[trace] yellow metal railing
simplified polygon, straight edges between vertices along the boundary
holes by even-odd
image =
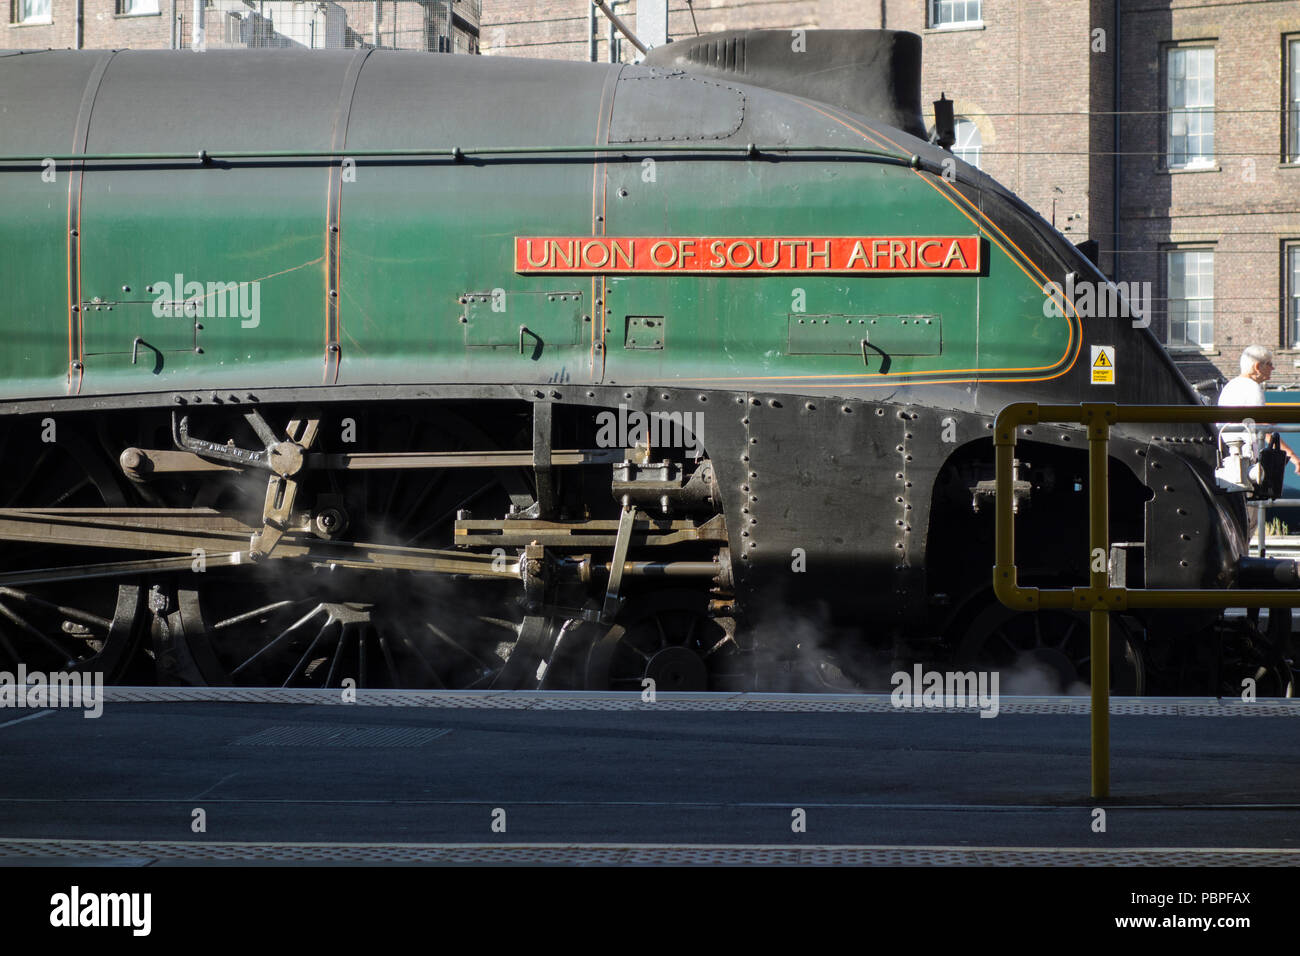
[[[1300,589],[1159,589],[1112,587],[1109,576],[1108,447],[1111,427],[1120,423],[1211,424],[1251,421],[1284,424],[1300,423],[1300,407],[1247,407],[1128,405],[1085,403],[1077,405],[1041,405],[1034,403],[1014,403],[1001,409],[993,427],[996,458],[996,553],[993,578],[996,597],[1007,607],[1018,610],[1069,609],[1089,611],[1091,628],[1091,779],[1093,797],[1110,796],[1109,731],[1109,613],[1117,610],[1166,608],[1205,609],[1300,606]],[[1046,589],[1019,586],[1014,552],[1013,461],[1018,427],[1041,423],[1077,423],[1087,427],[1089,454],[1089,524],[1090,584],[1085,587]]]

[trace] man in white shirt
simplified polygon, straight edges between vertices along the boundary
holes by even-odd
[[[1221,406],[1254,407],[1265,405],[1267,401],[1263,385],[1271,376],[1273,369],[1273,356],[1271,351],[1261,346],[1251,346],[1243,350],[1240,359],[1241,375],[1228,382],[1221,391],[1217,404]],[[1300,475],[1300,457],[1284,442],[1280,442],[1280,447],[1295,468],[1296,473]]]

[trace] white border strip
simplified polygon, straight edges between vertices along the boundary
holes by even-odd
[[[547,691],[355,690],[355,702],[345,702],[339,689],[230,688],[205,687],[105,687],[105,703],[206,702],[236,702],[256,704],[329,705],[466,709],[540,710],[779,712],[836,712],[956,715],[978,715],[978,708],[896,708],[889,694],[659,693],[653,702],[643,701],[638,692]],[[1261,698],[1249,703],[1238,699],[1116,697],[1111,700],[1110,714],[1118,716],[1235,717],[1300,717],[1300,699]],[[1088,715],[1091,709],[1088,697],[1000,697],[999,714],[1049,714]]]
[[[262,864],[358,862],[399,864],[704,865],[753,865],[1132,866],[1296,866],[1300,861],[1300,849],[1151,847],[1113,848],[1073,848],[873,845],[589,844],[429,844],[229,843],[0,839],[0,865],[25,862],[134,862],[138,863],[195,862]]]

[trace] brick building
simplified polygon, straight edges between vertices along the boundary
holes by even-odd
[[[742,28],[891,28],[917,32],[924,40],[923,103],[948,93],[959,117],[956,151],[1011,188],[1074,241],[1097,240],[1101,267],[1114,279],[1151,283],[1153,328],[1193,379],[1236,374],[1239,351],[1247,344],[1263,343],[1279,350],[1274,382],[1300,384],[1300,4],[1294,0],[691,0],[669,0],[669,37]],[[616,36],[601,14],[590,17],[588,0],[485,0],[481,39],[484,54],[631,61],[636,50]],[[635,31],[637,0],[619,0],[614,8]]]
[[[1152,279],[1165,319],[1161,331],[1172,352],[1192,362],[1199,355],[1234,376],[1240,348],[1257,342],[1280,350],[1274,380],[1294,384],[1300,381],[1300,2],[1174,2],[1121,3],[1121,94],[1121,140],[1120,189],[1121,270],[1135,277]]]
[[[299,0],[204,0],[204,47],[209,48],[269,47],[354,48],[366,46],[425,51],[477,53],[481,0],[339,0],[335,2],[303,2]],[[189,49],[194,43],[195,0],[9,0],[9,24],[0,49],[88,48]]]

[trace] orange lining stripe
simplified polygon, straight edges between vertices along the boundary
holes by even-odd
[[[341,370],[342,350],[342,289],[341,278],[342,256],[342,204],[345,184],[340,166],[338,189],[335,210],[335,225],[338,231],[334,233],[335,255],[334,260],[335,274],[333,279],[334,305],[334,344],[338,349],[334,354],[334,379],[336,383]],[[346,149],[346,127],[344,137],[344,146]]]
[[[77,184],[77,213],[75,226],[77,243],[76,270],[76,288],[80,300],[82,287],[82,264],[84,241],[82,226],[84,199],[84,184],[85,174],[83,165],[78,169]],[[73,394],[79,394],[84,376],[84,321],[79,302],[73,303],[78,307],[75,312],[70,313],[70,336],[73,322],[76,326],[76,353],[69,361],[80,363],[82,367],[78,369],[75,388],[69,387]],[[69,244],[73,236],[69,235]]]
[[[71,378],[75,357],[73,353],[73,324],[78,314],[73,311],[72,270],[72,199],[73,177],[70,173],[69,180],[67,217],[67,227],[65,235],[66,244],[65,249],[66,275],[67,288],[66,293],[68,312],[67,330],[68,360],[68,390],[72,391],[72,383]],[[74,152],[76,138],[74,132]]]
[[[942,187],[938,186],[934,181],[917,170],[913,170],[914,174],[943,195],[998,247],[1022,270],[1041,291],[1042,284],[1050,280],[1038,265],[990,219],[953,185],[947,181],[941,179]],[[1041,281],[1037,280],[1025,269],[1023,264],[993,237],[987,231],[981,224],[968,214],[951,198],[955,197],[1002,237],[1018,254],[1020,258],[1037,272]],[[884,144],[874,137],[871,132],[863,129],[856,125],[839,119],[809,104],[803,104],[854,131],[883,148]],[[899,150],[903,149],[900,145],[883,133],[876,134]],[[1067,344],[1066,353],[1069,353],[1073,337],[1073,323],[1069,323],[1067,315],[1067,323],[1071,340]],[[1028,370],[1037,370],[1055,366],[1045,366],[1025,369]],[[1072,304],[1062,296],[1062,300],[1072,308]],[[990,371],[1003,371],[999,369],[990,369]],[[910,155],[904,150],[904,155]],[[1076,311],[1075,318],[1079,318]],[[946,195],[951,192],[952,196]]]
[[[84,160],[72,159],[69,168],[69,179],[66,248],[68,316],[68,393],[79,393],[84,379],[84,326],[80,303],[82,295],[82,212],[84,179],[85,175]],[[72,155],[85,154],[94,104],[109,64],[116,55],[116,50],[100,55],[87,78],[73,134]],[[72,209],[74,180],[76,185],[76,217],[74,223]],[[72,244],[75,237],[77,246],[76,263],[73,262]],[[75,386],[73,380],[74,364],[76,377]]]
[[[919,177],[943,196],[988,239],[995,245],[1041,290],[1041,285],[1019,260],[1023,258],[1046,281],[1046,275],[1009,237],[953,187],[948,186],[949,191],[955,192],[975,213],[1013,247],[1020,256],[1013,255],[978,221],[952,199],[947,193],[919,171],[911,170]],[[1061,358],[1051,365],[1046,366],[979,369],[944,369],[937,374],[1021,371],[1038,371],[1055,369],[1068,360],[1068,364],[1053,375],[1031,378],[988,379],[984,378],[947,380],[942,381],[1046,381],[1067,373],[1073,367],[1081,350],[1082,334],[1079,343],[1074,342],[1074,324],[1066,314],[1068,336],[1067,345]],[[694,381],[774,381],[810,379],[843,378],[871,379],[885,377],[900,384],[936,384],[940,382],[911,381],[911,376],[933,374],[924,372],[888,374],[884,373],[848,373],[828,375],[793,376],[751,376],[699,379]],[[876,135],[796,97],[780,94],[791,101],[811,110],[852,131],[881,148],[887,148]],[[880,137],[901,151],[903,147],[880,132]],[[1063,297],[1058,306],[1063,305],[1073,312],[1073,304]],[[911,155],[904,149],[900,157]],[[1080,318],[1075,310],[1074,318]]]
[[[902,375],[893,376],[894,381],[819,384],[813,383],[800,383],[801,388],[814,389],[849,388],[853,389],[882,388],[893,385],[899,388],[939,384],[1021,383],[1049,381],[1059,377],[1063,372],[1050,375],[1030,377],[997,377],[934,379],[915,380],[906,378]],[[693,387],[698,384],[727,381],[767,382],[776,380],[767,377],[753,376],[747,378],[725,379],[702,378],[698,379],[678,379],[671,383],[678,387],[687,386]],[[665,384],[663,379],[653,380],[627,380],[619,383],[631,387],[645,387]]]
[[[600,170],[599,154],[596,154],[597,160],[593,165],[591,223],[592,234],[596,236],[597,222],[599,169]],[[595,315],[593,311],[593,322],[590,335],[589,360],[589,379],[595,382]],[[605,100],[607,85],[602,90],[601,100],[598,108],[596,134],[595,140],[596,145],[600,145]],[[597,285],[598,277],[594,274],[591,278],[591,298],[593,310],[597,295]]]
[[[946,180],[941,180],[944,188],[951,192],[983,219],[1009,244],[1014,248],[1019,255],[1037,272],[1042,280],[1049,281],[1047,276],[1035,262],[1012,240],[1001,230],[999,226],[986,216],[969,201],[969,199]],[[870,131],[864,130],[854,124],[837,119],[829,114],[825,114],[822,110],[813,107],[809,104],[805,104],[816,110],[816,111],[857,132],[861,135],[870,140],[883,147],[885,145],[874,138]],[[896,148],[903,151],[903,155],[911,155],[897,143],[883,133],[877,133],[876,135],[885,140]],[[1003,250],[1009,257],[1014,259],[1007,251],[1004,247]],[[913,170],[919,175],[919,171]],[[1041,283],[1037,283],[1041,288]],[[991,241],[993,237],[989,237]]]
[[[589,377],[592,382],[603,381],[605,364],[604,339],[604,277],[593,275],[591,279],[591,344],[589,352]],[[592,235],[597,236],[605,234],[607,164],[601,154],[596,154],[596,161],[593,165],[592,200]],[[612,119],[613,97],[622,69],[621,65],[616,69],[611,68],[605,79],[598,108],[595,145],[604,145],[609,132],[606,126],[606,102],[609,97],[609,114]],[[596,366],[596,346],[598,325],[602,346],[600,371],[598,376]]]
[[[964,210],[945,192],[939,187],[929,178],[917,171],[912,171],[925,182],[937,191],[946,199],[964,216],[969,220],[988,237],[990,241],[999,247],[1008,258],[1011,261],[1035,284],[1035,287],[1041,291],[1042,287],[1042,283],[1037,282],[1017,259],[1017,257],[1011,255],[994,237],[990,236],[984,228],[968,213]],[[1052,297],[1053,301],[1061,310],[1066,319],[1069,338],[1068,337],[1065,353],[1057,362],[1050,366],[1034,367],[1029,367],[1022,370],[1028,371],[1035,371],[1052,368],[1064,361],[1071,351],[1074,346],[1074,338],[1073,334],[1075,327],[1075,323],[1070,320],[1066,307],[1068,307],[1069,311],[1074,313],[1074,318],[1081,320],[1071,302],[1062,294],[1060,301],[1058,301],[1054,295]],[[1022,369],[991,369],[988,371],[1005,371],[1020,370]],[[1062,371],[1062,375],[1074,364],[1072,359],[1070,365]],[[1028,257],[1022,252],[1020,253],[1028,262]],[[981,218],[985,218],[981,212],[974,210],[979,214]],[[1033,267],[1042,274],[1036,265]],[[1080,345],[1081,343],[1082,335],[1080,335]],[[1075,356],[1077,359],[1077,349]],[[1033,265],[1032,260],[1029,264]],[[1045,274],[1043,279],[1046,281]],[[966,205],[970,205],[968,201]]]
[[[329,257],[334,240],[329,230],[333,201],[333,188],[335,172],[335,166],[331,164],[326,183],[326,219],[325,242],[325,268],[326,278],[324,304],[324,318],[323,338],[326,344],[326,350],[322,378],[322,384],[328,384],[330,357],[328,347],[330,340],[331,323],[330,314],[331,310],[329,292],[331,279],[329,265]]]

